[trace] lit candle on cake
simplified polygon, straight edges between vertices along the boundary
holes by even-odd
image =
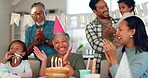
[[[96,66],[96,58],[93,59],[92,68],[92,74],[95,74]]]

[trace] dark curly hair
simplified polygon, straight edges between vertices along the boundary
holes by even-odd
[[[96,6],[95,5],[101,0],[90,0],[89,5],[89,6],[92,10],[96,10]]]
[[[26,45],[23,41],[19,40],[15,40],[11,42],[8,48],[8,52],[9,51],[12,44],[16,42],[17,42],[21,43],[23,47],[23,51],[26,52],[25,56],[23,56],[22,60],[28,60],[27,49]],[[11,59],[10,57],[9,62]]]
[[[125,4],[129,7],[133,7],[133,9],[130,11],[133,11],[135,15],[134,9],[135,9],[135,1],[133,0],[118,0],[117,2],[118,4],[122,2]]]

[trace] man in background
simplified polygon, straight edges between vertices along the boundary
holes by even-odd
[[[101,60],[105,60],[106,59],[104,51],[102,46],[103,46],[102,40],[104,39],[104,38],[109,40],[113,42],[114,42],[116,30],[113,26],[113,24],[117,23],[118,22],[117,18],[116,20],[110,17],[109,13],[109,9],[106,2],[103,0],[90,0],[89,6],[92,10],[93,12],[96,16],[96,18],[86,26],[86,31],[85,29],[86,35],[86,37],[90,45],[95,51],[94,57],[97,59],[96,66],[97,64],[96,69],[97,67],[96,72],[99,73],[100,73],[100,66]]]
[[[50,54],[54,54],[58,53],[54,50],[53,45],[51,40],[52,38],[53,31],[54,25],[54,21],[47,21],[45,17],[46,16],[45,7],[43,3],[39,2],[35,3],[33,3],[31,7],[31,12],[30,14],[33,19],[35,23],[35,24],[31,26],[28,28],[27,29],[25,32],[25,42],[27,46],[28,51],[28,55],[31,55],[29,54],[33,53],[33,46],[37,46],[39,49],[44,51],[47,56],[52,55]],[[35,55],[34,58],[35,60],[39,60],[38,59]]]

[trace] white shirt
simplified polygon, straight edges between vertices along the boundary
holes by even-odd
[[[126,18],[131,16],[135,16],[133,15],[135,14],[128,12],[124,13],[123,15],[118,22],[117,24],[116,22],[115,29],[117,29],[120,22]]]
[[[16,67],[12,67],[10,63],[10,61],[9,61],[5,64],[1,63],[0,68],[1,69],[8,69],[10,73],[17,73],[19,76],[24,77],[32,77],[32,71],[29,63],[28,60],[22,60],[22,62],[20,63],[21,64]]]

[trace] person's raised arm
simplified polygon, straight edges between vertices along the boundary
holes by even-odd
[[[72,46],[70,46],[63,58],[63,63],[64,67],[68,67],[70,70],[69,74],[67,75],[71,76],[75,73],[74,72],[73,66],[72,68],[68,61],[68,58],[71,52],[72,48]]]
[[[27,53],[28,57],[32,52],[33,54],[33,47],[37,45],[37,42],[36,41],[32,41],[34,42],[28,46],[27,49]]]
[[[39,75],[40,76],[45,76],[45,72],[47,60],[47,57],[43,50],[41,52],[35,45],[34,48],[33,47],[35,55],[42,61],[40,70]]]
[[[104,39],[103,42],[103,47],[105,51],[105,53],[107,57],[107,59],[111,65],[117,64],[116,50],[116,48],[114,44],[113,43],[106,39]]]
[[[27,48],[27,53],[28,57],[32,52],[33,54],[33,48],[35,45],[36,47],[39,42],[39,35],[38,30],[36,33],[34,37],[34,41],[32,42],[31,43],[30,36],[31,30],[29,28],[27,31],[26,29],[25,36],[25,41]]]

